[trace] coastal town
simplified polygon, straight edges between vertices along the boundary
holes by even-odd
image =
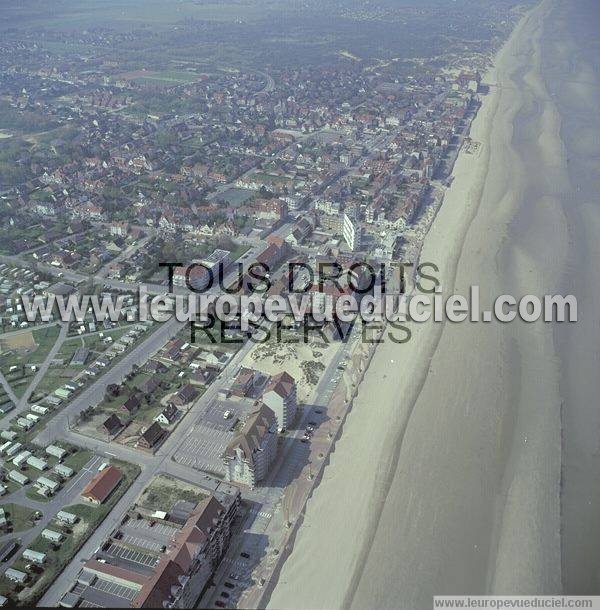
[[[520,14],[499,9],[490,22],[504,24],[493,37],[438,61],[357,61],[342,54],[333,65],[216,70],[189,61],[145,62],[139,55],[118,60],[108,50],[120,44],[138,44],[148,32],[91,28],[75,34],[45,28],[41,35],[10,29],[0,41],[0,326],[0,600],[1,604],[77,607],[262,607],[289,552],[307,500],[319,482],[375,348],[358,326],[325,325],[312,334],[296,322],[283,327],[284,340],[258,342],[235,326],[218,328],[216,335],[196,331],[174,318],[163,322],[139,319],[138,288],[169,299],[169,293],[218,292],[236,283],[237,271],[258,263],[269,269],[270,294],[287,294],[289,262],[309,269],[324,264],[418,262],[422,240],[444,199],[458,154],[479,156],[482,144],[470,137],[470,126],[492,84],[483,78],[495,50]],[[86,294],[124,299],[119,320],[99,319],[91,309],[66,322],[54,310],[43,319],[29,320],[22,300]],[[301,276],[294,278],[324,307],[354,289]],[[210,283],[206,269],[218,270],[224,281]],[[193,20],[181,26],[185,36],[198,25]],[[164,263],[172,265],[172,287]]]

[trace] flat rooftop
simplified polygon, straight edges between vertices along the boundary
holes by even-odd
[[[147,549],[141,548],[133,548],[127,545],[121,544],[120,541],[110,541],[104,550],[99,551],[96,555],[97,559],[105,560],[107,564],[139,574],[143,576],[150,576],[160,559],[160,553],[155,552],[151,552]]]
[[[112,582],[108,580],[97,578],[91,586],[86,585],[81,583],[77,583],[71,592],[71,596],[76,596],[81,600],[77,607],[98,607],[129,608],[137,593],[136,589]]]
[[[94,558],[104,560],[107,565],[128,570],[144,576],[151,575],[165,550],[174,540],[179,528],[176,524],[142,518],[138,519],[131,517],[113,532],[111,539],[106,542],[96,554]]]

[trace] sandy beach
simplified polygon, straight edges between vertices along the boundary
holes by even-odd
[[[575,356],[572,341],[575,324],[558,330],[556,324],[428,323],[414,326],[412,341],[400,346],[387,342],[378,348],[321,483],[308,503],[305,518],[268,605],[273,608],[431,608],[433,594],[507,594],[560,593],[563,589],[562,565],[574,573],[587,572],[587,591],[597,589],[598,554],[589,548],[586,556],[562,557],[561,530],[571,528],[575,540],[584,536],[573,521],[561,523],[561,481],[573,494],[562,498],[568,510],[598,527],[592,504],[582,511],[575,495],[592,486],[597,500],[592,447],[598,448],[598,415],[579,405],[572,405],[565,360]],[[499,294],[566,294],[570,269],[595,246],[584,242],[582,250],[574,249],[576,223],[565,208],[565,199],[573,189],[561,134],[561,114],[541,75],[544,28],[561,4],[545,0],[522,19],[484,79],[493,86],[472,126],[471,137],[482,144],[479,155],[460,154],[454,172],[455,179],[425,241],[421,259],[438,264],[444,293],[468,294],[470,285],[480,285],[482,308],[488,308]],[[585,451],[591,461],[583,475],[575,462],[572,473],[563,472],[563,448],[577,456],[582,447],[563,436],[564,410],[573,427],[590,430]],[[588,370],[577,381],[597,390],[597,378]],[[591,227],[598,226],[597,210],[589,211]]]

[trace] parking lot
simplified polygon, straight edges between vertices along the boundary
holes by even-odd
[[[100,579],[97,579],[95,583],[91,586],[94,588],[105,593],[129,600],[133,600],[137,592],[134,588],[129,587],[112,582]]]
[[[152,552],[161,552],[161,550],[164,545],[160,543],[148,540],[148,539],[130,535],[124,535],[122,539],[123,542],[128,545],[135,546],[148,550]]]
[[[105,553],[117,561],[113,562],[117,565],[128,562],[149,568],[153,568],[159,561],[157,557],[137,550],[129,549],[123,546],[111,543]]]
[[[163,552],[163,548],[170,544],[179,530],[175,527],[170,526],[156,521],[153,526],[149,521],[142,519],[129,519],[119,528],[117,538],[120,542],[129,547],[136,547],[142,551],[147,551],[151,554]]]
[[[229,431],[233,428],[243,412],[240,408],[238,404],[234,405],[229,404],[233,401],[213,401],[208,407],[202,418],[201,423],[202,426],[209,429],[223,431]],[[225,411],[230,411],[231,415],[228,419],[224,417]]]
[[[130,606],[137,593],[136,589],[113,582],[98,577],[91,586],[80,583],[76,584],[72,591],[75,595],[80,596],[81,600],[78,607],[126,607]]]
[[[131,519],[120,529],[124,532],[129,534],[143,536],[146,540],[149,537],[158,541],[166,543],[172,539],[178,530],[177,528],[158,522],[153,526],[145,519]]]
[[[223,561],[223,565],[227,567],[228,578],[242,581],[246,579],[250,576],[253,567],[250,561],[240,557],[234,558],[226,557]]]
[[[222,455],[226,447],[234,435],[232,432],[207,428],[202,425],[198,425],[194,430],[185,440],[181,447],[177,451],[174,456],[175,461],[180,464],[200,470],[221,474],[223,471]]]

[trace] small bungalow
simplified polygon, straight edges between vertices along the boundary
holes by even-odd
[[[173,404],[169,404],[162,412],[155,417],[154,421],[165,425],[169,425],[176,421],[180,414],[179,410]]]
[[[140,437],[137,444],[142,448],[151,449],[157,446],[164,438],[167,433],[157,422],[154,422]]]
[[[122,429],[124,425],[116,414],[112,414],[102,423],[102,430],[109,435],[112,436],[118,433]]]
[[[188,383],[189,384],[184,385],[180,390],[171,397],[170,401],[173,405],[177,406],[181,406],[186,405],[194,401],[199,395],[199,391],[192,385]]]
[[[141,406],[141,402],[137,395],[134,394],[129,397],[121,407],[123,410],[129,414],[135,413]]]

